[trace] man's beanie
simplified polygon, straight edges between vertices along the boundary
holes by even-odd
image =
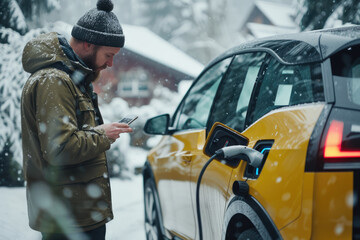
[[[115,14],[112,12],[113,8],[113,3],[109,0],[98,0],[97,4],[97,8],[92,9],[83,15],[74,26],[71,34],[74,38],[93,44],[103,46],[120,47],[124,47],[125,38],[123,33],[122,28]]]

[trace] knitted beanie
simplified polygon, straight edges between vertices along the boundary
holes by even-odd
[[[112,12],[113,8],[113,3],[109,0],[98,0],[97,4],[97,8],[92,9],[83,15],[74,26],[72,30],[71,35],[76,39],[84,41],[93,44],[102,46],[119,47],[123,47],[124,45],[125,39],[122,28],[115,14]]]

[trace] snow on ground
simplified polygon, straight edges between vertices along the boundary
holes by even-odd
[[[139,175],[130,180],[111,179],[112,194],[114,215],[114,220],[107,224],[107,240],[116,240],[120,239],[139,240],[145,239],[144,220],[143,188],[142,181],[142,177],[143,176]]]
[[[145,239],[144,218],[142,175],[133,176],[130,180],[111,179],[112,196],[114,215],[114,219],[106,225],[107,229],[106,238],[108,240],[126,239],[133,240],[131,239],[141,240]],[[31,229],[28,225],[27,209],[25,192],[25,188],[14,188],[0,187],[0,224],[1,228],[0,235],[0,240],[20,239],[33,240],[37,240],[41,239],[41,234]]]

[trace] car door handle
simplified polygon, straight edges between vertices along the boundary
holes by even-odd
[[[186,162],[187,163],[191,162],[193,158],[194,155],[189,151],[183,151],[185,152],[181,152],[177,155],[181,156],[182,161]]]

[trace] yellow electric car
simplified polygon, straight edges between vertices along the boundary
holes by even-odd
[[[194,82],[173,115],[165,114],[149,119],[144,127],[145,133],[164,135],[158,145],[149,152],[143,171],[144,183],[145,224],[147,239],[188,239],[221,240],[237,239],[360,239],[360,26],[351,26],[261,39],[246,43],[227,51],[212,61]],[[229,155],[228,149],[235,150]]]

